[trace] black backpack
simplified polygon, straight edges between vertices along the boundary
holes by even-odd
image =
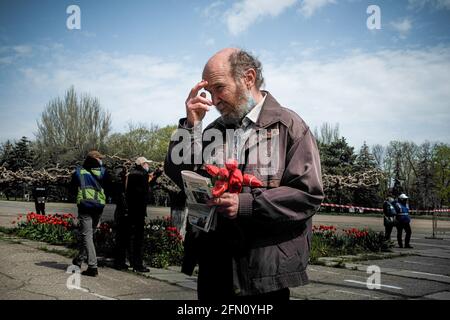
[[[386,200],[383,204],[383,209],[384,215],[388,217],[392,217],[396,216],[397,213],[394,206],[391,202],[387,201]]]

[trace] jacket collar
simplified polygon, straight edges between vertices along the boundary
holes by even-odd
[[[274,123],[281,121],[280,115],[281,117],[281,106],[271,94],[267,91],[262,91],[266,94],[266,98],[262,108],[261,112],[255,126],[263,128],[267,127]]]

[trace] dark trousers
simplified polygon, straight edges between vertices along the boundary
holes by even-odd
[[[43,203],[38,203],[36,200],[35,205],[36,213],[39,214],[45,215],[45,202]]]
[[[142,215],[136,216],[131,215],[126,217],[124,216],[118,218],[116,242],[116,256],[115,263],[118,265],[125,264],[127,251],[129,252],[130,262],[133,267],[138,268],[143,266],[143,244],[144,236],[145,216]]]
[[[390,240],[391,239],[391,235],[394,225],[392,224],[385,224],[385,238],[386,240]]]
[[[275,291],[254,295],[244,296],[240,296],[234,293],[233,286],[232,263],[232,259],[225,254],[220,255],[221,250],[216,252],[209,252],[209,255],[201,257],[199,261],[198,288],[197,288],[198,300],[204,302],[220,302],[228,301],[244,303],[257,302],[278,302],[289,301],[290,296],[290,292],[289,288],[285,288]]]
[[[139,214],[139,216],[131,218],[131,223],[132,245],[132,249],[131,253],[132,257],[132,261],[131,262],[134,267],[138,268],[143,266],[143,244],[144,236],[145,216]]]
[[[397,237],[398,245],[401,247],[403,247],[402,235],[403,230],[405,230],[406,235],[405,236],[405,246],[409,246],[410,244],[410,240],[412,231],[411,230],[410,223],[408,222],[399,222],[396,227],[397,229]]]
[[[115,220],[116,226],[116,241],[115,264],[118,265],[123,265],[126,263],[127,253],[130,254],[131,250],[131,225],[130,218],[127,213],[123,212],[118,212]],[[130,256],[130,262],[131,260],[131,254]]]

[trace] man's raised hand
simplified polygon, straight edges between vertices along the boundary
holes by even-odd
[[[204,118],[207,111],[209,111],[209,107],[212,106],[212,102],[206,98],[206,95],[203,91],[199,96],[198,93],[199,91],[207,86],[209,82],[203,80],[196,84],[192,89],[185,103],[186,107],[187,123],[189,127],[193,126]]]

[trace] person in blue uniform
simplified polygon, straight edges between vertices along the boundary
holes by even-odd
[[[410,244],[411,235],[412,233],[410,225],[411,219],[409,213],[408,196],[403,193],[398,197],[398,199],[395,203],[395,208],[397,213],[396,218],[397,216],[397,222],[396,226],[397,230],[397,238],[398,244],[400,248],[414,248]],[[403,239],[402,235],[404,229],[406,234],[405,237],[405,244],[403,247]]]

